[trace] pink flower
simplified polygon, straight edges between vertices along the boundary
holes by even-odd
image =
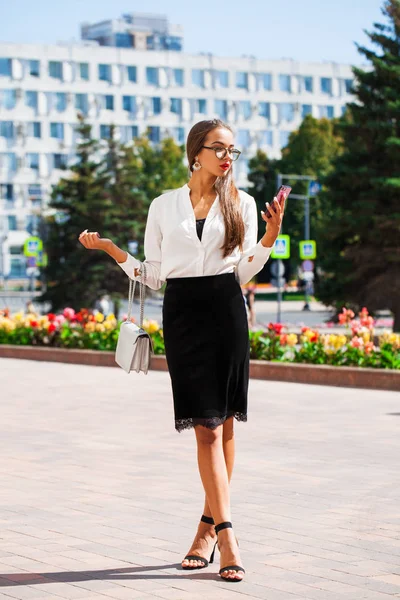
[[[357,336],[353,337],[350,343],[351,346],[355,348],[362,348],[364,344],[363,340],[364,339]]]
[[[54,320],[54,322],[58,325],[60,325],[66,321],[66,319],[64,315],[62,314],[58,314]]]
[[[366,341],[364,348],[366,353],[370,353],[374,348],[374,345],[372,341],[368,341],[367,343]]]
[[[71,320],[75,317],[75,312],[73,308],[70,308],[68,307],[64,309],[63,314],[63,315],[66,319]]]

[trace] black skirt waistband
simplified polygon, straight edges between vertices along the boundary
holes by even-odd
[[[230,272],[230,273],[202,276],[176,277],[170,278],[166,278],[166,283],[175,283],[193,285],[198,284],[196,285],[208,284],[216,282],[222,282],[232,280],[236,280],[235,272]]]

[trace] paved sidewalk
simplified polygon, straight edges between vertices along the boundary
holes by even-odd
[[[128,375],[119,369],[0,359],[0,598],[36,599],[225,600],[387,600],[400,597],[400,399],[398,393],[250,380],[249,422],[236,424],[237,458],[232,483],[232,518],[246,572],[245,582],[233,584],[219,580],[219,552],[210,568],[193,572],[181,570],[179,563],[190,547],[203,507],[203,491],[197,467],[194,431],[174,431],[169,373],[160,372]]]

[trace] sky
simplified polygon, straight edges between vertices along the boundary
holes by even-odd
[[[147,0],[146,4],[125,0],[0,0],[0,42],[53,43],[80,38],[80,23],[84,21],[93,22],[118,17],[125,12],[142,12],[163,14],[169,17],[170,22],[184,26],[184,51],[191,53],[209,52],[217,56],[228,57],[252,55],[260,59],[291,58],[295,60],[317,62],[330,61],[357,65],[366,64],[365,58],[358,53],[355,43],[371,45],[363,30],[371,31],[374,22],[385,22],[381,10],[384,0],[227,0],[218,2],[213,0]]]

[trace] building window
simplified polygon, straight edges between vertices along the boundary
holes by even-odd
[[[119,130],[120,132],[120,139],[121,143],[126,144],[132,142],[134,138],[138,137],[138,126],[120,126]]]
[[[98,67],[98,76],[99,80],[111,82],[112,79],[111,74],[111,65],[105,64],[99,64]]]
[[[280,91],[291,92],[291,75],[282,74],[280,75],[279,76],[279,87]]]
[[[192,84],[198,87],[204,88],[205,86],[205,81],[204,70],[198,69],[192,69]]]
[[[159,69],[155,67],[146,67],[146,81],[148,85],[153,85],[158,86],[159,84]]]
[[[160,114],[161,112],[161,98],[159,97],[153,97],[152,99],[151,97],[151,102],[152,110],[153,114]]]
[[[219,71],[215,71],[215,79],[218,86],[222,88],[228,88],[229,86],[229,75],[228,71],[221,71],[217,70]]]
[[[32,184],[28,186],[28,195],[30,200],[38,199],[42,199],[42,194],[41,185],[39,184]]]
[[[49,75],[52,79],[53,78],[62,80],[63,76],[63,67],[62,62],[58,61],[49,61]]]
[[[347,108],[347,105],[343,105],[341,108],[341,113],[342,117],[346,112]]]
[[[130,48],[134,47],[133,35],[126,33],[116,33],[115,37],[115,41],[116,47],[126,48]]]
[[[264,118],[270,119],[270,103],[268,102],[259,102],[259,116],[266,117]]]
[[[334,117],[334,106],[319,106],[319,117],[322,118],[326,118],[330,119]]]
[[[182,99],[180,98],[171,98],[170,101],[170,111],[175,114],[182,115]]]
[[[41,137],[41,123],[39,122],[28,122],[27,125],[27,133],[28,137],[36,138],[40,139]]]
[[[67,102],[66,93],[62,92],[55,92],[54,97],[54,106],[55,110],[59,112],[63,112],[65,111],[67,106]]]
[[[29,72],[30,76],[35,77],[39,77],[40,75],[40,62],[37,60],[29,60],[28,64],[29,66]]]
[[[185,141],[185,132],[183,127],[174,127],[173,130],[173,135],[176,142],[176,143],[181,144],[183,144]]]
[[[265,146],[273,146],[273,132],[270,130],[264,130],[266,131],[261,131],[260,141],[260,145]]]
[[[12,89],[4,89],[0,91],[1,95],[1,105],[6,109],[10,110],[16,107],[16,90]]]
[[[31,108],[36,109],[38,108],[38,92],[34,91],[30,91],[28,90],[26,91],[25,92],[25,105]]]
[[[290,131],[280,131],[279,134],[280,134],[279,139],[280,137],[280,147],[282,148],[288,145],[289,141]]]
[[[10,152],[6,152],[4,153],[0,153],[0,169],[3,169],[10,172],[15,172],[17,169],[17,161],[15,153]]]
[[[272,75],[268,73],[259,73],[258,76],[258,89],[260,90],[264,90],[271,91],[272,89]]]
[[[332,94],[332,79],[330,78],[321,77],[320,81],[321,85],[321,92],[327,94]]]
[[[11,76],[12,72],[11,65],[11,59],[7,58],[0,58],[0,76],[12,77]]]
[[[26,156],[26,166],[31,169],[38,170],[39,170],[39,154],[37,153],[27,153]]]
[[[227,101],[225,100],[216,99],[214,102],[214,109],[217,114],[221,119],[226,120],[227,118],[227,111],[228,113],[227,106]]]
[[[52,122],[51,124],[50,122],[50,137],[53,138],[61,140],[65,139],[64,138],[64,125],[65,124],[61,123]]]
[[[251,106],[251,102],[249,101],[240,101],[239,104],[239,110],[240,114],[243,118],[247,120],[251,118],[252,111]]]
[[[278,105],[278,109],[279,121],[285,121],[290,122],[294,120],[295,113],[295,109],[294,104],[290,103],[281,103],[279,104]]]
[[[0,184],[0,197],[2,200],[6,200],[8,202],[13,202],[14,200],[13,189],[13,185],[11,184]]]
[[[194,102],[194,112],[202,114],[206,114],[207,112],[207,100],[205,99],[195,99]]]
[[[237,142],[239,146],[243,148],[247,148],[250,144],[250,131],[246,129],[239,129],[237,132]]]
[[[17,229],[17,219],[15,215],[9,215],[7,216],[8,226],[8,231],[16,231]]]
[[[84,114],[87,114],[88,110],[88,95],[86,94],[80,93],[75,95],[75,108],[80,111]]]
[[[114,96],[112,95],[103,95],[102,98],[102,108],[106,110],[110,110],[113,111],[114,109]]]
[[[313,91],[313,80],[312,76],[302,76],[301,80],[302,82],[301,89],[304,91],[312,93]]]
[[[103,139],[109,139],[111,136],[111,129],[110,125],[106,125],[102,124],[100,126],[100,138]]]
[[[301,110],[302,118],[304,118],[308,115],[311,115],[312,113],[312,105],[307,105],[303,104]]]
[[[177,68],[172,70],[173,78],[173,85],[177,86],[178,87],[183,87],[184,85],[184,70],[179,68]]]
[[[236,75],[236,87],[239,88],[244,89],[248,89],[248,73],[244,72],[237,72]]]
[[[89,64],[87,63],[79,63],[79,71],[80,79],[85,81],[89,80]]]
[[[66,169],[67,165],[67,155],[65,154],[64,154],[57,153],[53,154],[53,161],[54,169]]]
[[[123,96],[122,101],[123,106],[123,110],[124,110],[131,113],[135,113],[136,109],[136,100],[135,96]]]
[[[14,138],[14,125],[12,121],[0,121],[0,137],[3,137],[7,139],[11,139]]]
[[[351,94],[352,92],[353,80],[351,79],[345,79],[344,81],[345,91],[347,94]]]
[[[151,142],[158,143],[160,142],[160,127],[158,126],[150,126],[149,128],[148,126],[149,134],[148,132],[149,139]]]
[[[127,77],[130,82],[132,82],[136,83],[137,81],[137,70],[136,66],[127,66]]]

